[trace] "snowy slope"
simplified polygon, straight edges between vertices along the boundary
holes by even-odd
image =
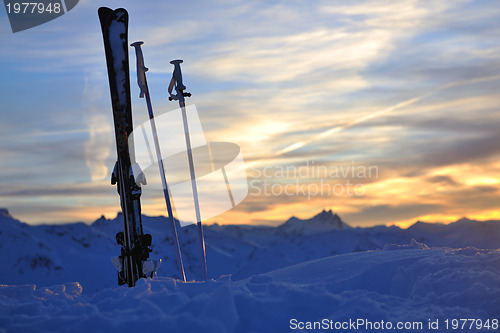
[[[455,222],[447,225],[432,223],[417,222],[408,229],[413,238],[430,246],[439,246],[458,247],[473,246],[481,248],[500,248],[500,221],[496,220],[483,222],[471,220],[466,218],[463,218]]]
[[[42,286],[52,285],[69,281],[85,281],[86,289],[95,291],[105,287],[114,286],[116,281],[116,272],[110,264],[110,257],[116,250],[113,240],[110,236],[83,223],[78,223],[63,225],[52,225],[30,226],[12,218],[7,213],[0,217],[0,256],[3,268],[0,273],[0,283],[7,284],[18,284],[35,283]]]
[[[444,332],[444,319],[459,318],[479,318],[483,321],[497,319],[500,312],[500,251],[472,249],[405,249],[398,251],[382,250],[348,254],[314,260],[235,282],[227,279],[212,280],[204,283],[193,282],[183,283],[167,278],[141,279],[135,288],[120,287],[108,288],[91,295],[84,294],[80,285],[74,281],[44,289],[33,285],[15,286],[0,286],[0,326],[6,332],[206,332],[222,333],[227,332],[295,332],[290,328],[300,322],[331,321],[332,325],[360,319],[374,323],[418,322],[423,324],[424,329],[406,330],[390,330],[394,332]],[[440,330],[427,330],[428,320],[439,320]],[[374,332],[365,326],[360,326],[355,330],[338,330],[344,332]]]
[[[279,227],[225,226],[205,227],[209,273],[214,280],[182,283],[169,277],[176,274],[168,225],[164,217],[144,217],[144,229],[153,235],[153,257],[165,259],[157,279],[140,279],[135,288],[116,287],[116,273],[108,258],[120,253],[113,236],[122,226],[121,214],[111,220],[101,218],[91,225],[78,224],[30,226],[15,219],[5,210],[0,210],[0,256],[3,268],[0,272],[0,332],[124,332],[153,331],[186,333],[191,332],[316,332],[320,331],[292,329],[309,323],[339,325],[358,319],[378,324],[404,322],[422,323],[422,329],[406,330],[391,329],[390,332],[445,332],[444,319],[477,318],[491,326],[483,332],[494,332],[493,326],[500,313],[500,250],[486,250],[486,248],[498,249],[500,225],[497,221],[480,222],[463,219],[449,225],[418,223],[406,230],[395,227],[351,228],[330,211],[324,211],[309,220],[292,218]],[[178,230],[189,280],[199,278],[199,270],[195,227],[189,226]],[[360,326],[337,331],[374,332],[370,327]],[[439,320],[439,330],[428,330],[429,321]],[[431,248],[414,240],[425,241]]]
[[[330,211],[324,211],[309,220],[290,219],[279,227],[227,226],[207,226],[205,230],[209,278],[231,274],[234,281],[304,262],[333,255],[380,249],[389,244],[409,244],[413,238],[432,247],[444,246],[457,248],[471,246],[479,248],[500,248],[500,225],[497,221],[483,222],[461,220],[448,226],[418,223],[406,230],[395,227],[351,228]],[[5,210],[0,210],[0,257],[4,268],[0,272],[0,284],[35,284],[40,287],[64,283],[68,281],[78,281],[83,287],[85,294],[116,286],[116,272],[109,259],[121,251],[115,241],[115,235],[122,227],[122,214],[111,220],[101,218],[91,225],[79,224],[29,226],[15,219]],[[163,262],[157,275],[165,277],[177,277],[173,246],[167,221],[164,217],[153,217],[143,216],[144,230],[153,235],[152,258],[161,258]],[[191,225],[178,230],[188,280],[200,280],[200,274],[197,239],[195,226]]]

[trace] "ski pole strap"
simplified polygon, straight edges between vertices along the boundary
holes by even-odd
[[[170,95],[169,99],[170,101],[174,100],[178,100],[179,99],[177,95],[178,94],[172,94],[173,89],[175,85],[175,80],[173,75],[169,85],[168,90],[169,95]]]

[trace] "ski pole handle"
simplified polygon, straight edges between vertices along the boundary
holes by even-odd
[[[170,101],[175,100],[179,100],[179,103],[184,103],[184,97],[189,97],[192,95],[183,91],[187,88],[183,84],[182,78],[182,74],[180,64],[184,61],[179,59],[177,60],[172,60],[170,63],[174,65],[174,69],[172,77],[168,89],[170,95],[169,99]],[[176,94],[171,94],[175,86]]]
[[[143,98],[145,93],[149,92],[148,91],[145,72],[149,70],[148,69],[144,64],[144,60],[141,45],[144,44],[142,41],[133,42],[130,46],[134,47],[136,52],[137,63],[137,82],[139,86],[140,90],[140,98]]]
[[[183,60],[177,59],[179,60],[172,60],[170,63],[174,65],[174,68],[173,77],[175,80],[177,84],[176,85],[176,89],[181,91],[186,89],[186,88],[183,84],[182,78],[182,74],[180,64],[183,63]]]

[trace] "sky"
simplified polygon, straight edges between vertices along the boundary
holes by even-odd
[[[187,102],[196,106],[207,141],[237,143],[245,161],[249,192],[243,203],[205,223],[280,224],[293,215],[305,219],[324,209],[331,209],[352,226],[395,225],[405,227],[418,220],[448,223],[464,216],[481,220],[500,218],[500,59],[500,7],[493,1],[296,1],[145,1],[120,1],[130,14],[129,41],[144,40],[143,50],[154,111],[160,114],[176,108],[168,99],[167,89],[172,70],[171,59],[183,59],[184,82],[192,96]],[[0,95],[0,207],[6,207],[17,218],[31,224],[82,221],[89,223],[103,215],[112,219],[120,209],[115,187],[110,185],[110,176],[116,157],[113,125],[103,45],[97,13],[98,6],[117,7],[114,1],[82,1],[66,14],[48,23],[12,34],[5,10],[0,10]],[[162,193],[153,189],[158,177],[143,188],[143,214],[166,215]],[[135,83],[135,53],[130,49],[133,118],[137,125],[148,120],[146,107]]]

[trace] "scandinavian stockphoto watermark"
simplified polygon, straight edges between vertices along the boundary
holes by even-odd
[[[341,196],[356,197],[363,196],[366,191],[365,185],[379,177],[378,167],[353,161],[335,164],[323,162],[307,161],[299,164],[283,165],[273,165],[246,168],[240,147],[231,142],[207,142],[196,107],[191,104],[185,108],[191,144],[189,153],[186,144],[181,108],[163,113],[154,118],[156,123],[157,137],[160,147],[165,174],[175,210],[179,219],[188,223],[196,221],[194,202],[193,197],[198,202],[202,221],[212,218],[233,208],[243,201],[247,195],[258,196],[303,196],[309,199],[320,196]],[[136,148],[131,151],[133,173],[136,178],[136,182],[140,183],[143,175],[147,180],[148,188],[153,189],[159,186],[160,182],[149,181],[158,176],[158,167],[155,151],[155,140],[150,121],[146,121],[135,128],[129,138],[129,146]],[[193,190],[188,161],[188,154],[192,154],[197,192]],[[162,186],[158,188],[165,190]]]
[[[379,177],[379,171],[377,166],[359,164],[353,161],[346,163],[331,165],[333,164],[323,164],[312,161],[306,161],[306,163],[290,165],[274,165],[251,169],[251,180],[249,181],[250,195],[257,196],[263,195],[268,196],[303,196],[309,198],[320,196],[363,196],[366,192],[366,183]]]
[[[142,177],[148,178],[148,189],[160,188],[165,190],[160,182],[151,181],[157,177],[159,167],[155,151],[155,133],[160,147],[167,184],[178,219],[188,224],[197,222],[195,204],[199,205],[201,221],[212,218],[233,208],[244,200],[248,193],[248,185],[245,167],[241,150],[239,146],[230,142],[207,142],[195,105],[188,105],[185,109],[187,122],[189,123],[189,133],[191,149],[187,149],[183,121],[182,112],[179,108],[159,115],[154,118],[157,131],[153,131],[151,122],[147,121],[136,127],[129,137],[129,146],[136,148],[131,151],[133,164],[132,169],[137,183],[142,183]],[[193,158],[195,181],[191,178],[188,154]],[[196,185],[196,193],[192,187],[194,181]]]

